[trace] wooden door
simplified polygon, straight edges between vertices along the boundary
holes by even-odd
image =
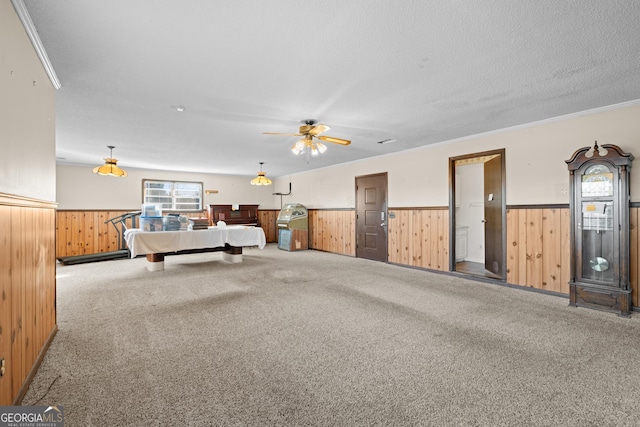
[[[504,254],[503,235],[504,231],[503,216],[504,209],[503,192],[503,159],[500,154],[484,163],[484,215],[485,237],[485,269],[501,277],[504,277]]]
[[[356,257],[386,262],[387,260],[387,173],[356,177]]]

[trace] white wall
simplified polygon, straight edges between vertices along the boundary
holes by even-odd
[[[507,191],[507,205],[550,204],[569,204],[568,190],[569,175],[565,161],[579,148],[592,146],[596,138],[600,145],[610,143],[616,145],[640,158],[640,104],[572,116],[522,128],[502,131],[363,160],[274,179],[274,185],[263,187],[250,186],[249,181],[253,177],[167,172],[125,168],[130,176],[126,178],[105,177],[92,174],[90,165],[86,167],[58,165],[57,189],[59,209],[136,209],[141,203],[141,182],[143,178],[202,181],[206,189],[219,189],[219,194],[205,195],[205,204],[246,204],[259,203],[262,209],[280,209],[280,197],[271,195],[275,192],[288,192],[289,178],[292,184],[292,195],[282,197],[283,203],[301,203],[310,208],[355,208],[355,177],[383,172],[388,172],[388,207],[448,206],[449,157],[505,148]],[[640,172],[631,172],[631,200],[640,203]]]
[[[204,195],[204,205],[213,204],[259,204],[261,209],[280,209],[279,198],[271,194],[279,190],[272,186],[252,186],[249,181],[255,176],[245,177],[226,175],[202,174],[182,172],[169,172],[140,169],[124,168],[129,176],[122,178],[92,174],[92,166],[57,165],[58,210],[87,209],[133,210],[140,209],[142,202],[142,179],[151,179],[202,182],[205,190],[218,190],[217,194]],[[288,192],[288,185],[285,192]]]
[[[640,104],[636,103],[606,110],[575,115],[517,129],[503,131],[411,150],[303,173],[291,175],[293,194],[289,200],[304,204],[311,208],[355,208],[355,176],[388,172],[388,207],[438,206],[448,206],[448,158],[454,156],[505,148],[507,191],[507,205],[548,204],[569,204],[568,192],[569,175],[565,161],[578,149],[587,146],[592,146],[596,139],[600,145],[613,144],[637,157],[636,163],[640,163]],[[631,198],[633,202],[640,202],[640,172],[631,172]],[[275,180],[279,187],[285,186],[285,178]]]
[[[55,91],[10,1],[4,0],[0,2],[0,150],[1,157],[0,178],[0,193],[20,196],[50,202],[56,200],[55,171]]]

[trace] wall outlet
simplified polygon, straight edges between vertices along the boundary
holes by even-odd
[[[4,358],[3,358],[1,359],[0,360],[0,377],[4,376],[6,367],[6,363]]]

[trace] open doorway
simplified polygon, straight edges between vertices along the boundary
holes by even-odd
[[[450,261],[451,271],[477,276],[502,280],[506,280],[506,243],[505,150],[503,149],[450,158],[450,243]]]

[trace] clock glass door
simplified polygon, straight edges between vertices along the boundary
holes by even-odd
[[[581,234],[582,246],[582,278],[588,281],[594,281],[600,284],[611,285],[617,285],[614,270],[616,237],[616,231],[613,199],[614,195],[614,173],[605,164],[597,164],[588,167],[581,177],[581,216],[582,230]]]

